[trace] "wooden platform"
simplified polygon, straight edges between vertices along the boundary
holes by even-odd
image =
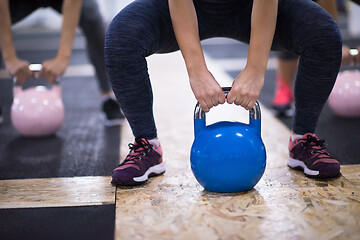
[[[191,93],[186,74],[181,58],[178,53],[167,55],[167,61],[163,61],[164,56],[154,56],[149,59],[149,67],[154,91],[155,113],[159,137],[163,146],[165,163],[167,171],[164,175],[150,180],[148,184],[140,187],[118,187],[116,195],[116,239],[281,239],[359,239],[360,233],[360,165],[342,166],[343,177],[328,181],[320,181],[306,178],[302,172],[291,170],[286,166],[288,153],[287,145],[290,132],[264,108],[262,112],[262,135],[267,151],[267,167],[263,178],[252,191],[236,194],[223,194],[208,192],[197,183],[190,169],[189,152],[193,139],[192,125],[193,117],[192,113],[195,101]],[[227,105],[213,109],[207,114],[208,122],[223,120],[235,120],[247,122],[249,113],[237,107]],[[208,60],[209,68],[222,86],[231,86],[231,79]],[[127,153],[127,143],[133,141],[129,128],[124,127],[121,148],[123,158]],[[183,66],[183,71],[178,70],[179,66]],[[170,64],[164,66],[165,62]]]
[[[238,194],[219,194],[205,191],[197,184],[189,171],[177,171],[171,168],[165,176],[155,179],[149,184],[141,188],[127,189],[121,188],[117,189],[116,208],[116,239],[123,239],[359,239],[360,233],[360,183],[359,166],[344,166],[343,171],[343,177],[337,180],[325,182],[306,179],[296,172],[289,171],[286,167],[275,169],[267,170],[263,180],[251,191]]]

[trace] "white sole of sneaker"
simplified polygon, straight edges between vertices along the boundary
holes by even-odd
[[[316,176],[319,175],[319,171],[313,170],[308,169],[304,163],[305,162],[299,161],[301,160],[294,159],[290,157],[289,156],[288,162],[288,166],[291,168],[297,168],[299,167],[303,169],[305,174],[312,176]]]
[[[105,114],[101,114],[100,116],[101,122],[102,120],[103,125],[107,127],[118,126],[124,123],[125,119],[118,119],[110,120],[106,119],[106,118]]]
[[[143,182],[147,180],[148,180],[150,174],[160,175],[161,174],[165,172],[165,170],[164,163],[160,163],[160,164],[153,166],[148,169],[143,176],[138,177],[134,177],[133,180],[136,182]]]

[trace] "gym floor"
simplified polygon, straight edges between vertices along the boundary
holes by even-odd
[[[66,113],[64,125],[55,137],[40,139],[21,138],[12,126],[9,115],[12,98],[12,80],[6,77],[0,78],[0,100],[5,120],[0,127],[0,239],[313,239],[357,239],[360,234],[360,161],[358,144],[360,137],[360,119],[342,119],[335,117],[327,106],[322,113],[317,134],[329,144],[328,148],[342,164],[342,177],[325,181],[305,178],[302,172],[291,170],[286,166],[290,119],[275,119],[269,109],[274,87],[276,63],[272,52],[269,62],[265,85],[260,99],[262,110],[262,137],[267,150],[267,166],[263,178],[251,191],[237,194],[219,194],[206,191],[196,181],[190,169],[189,154],[193,138],[193,110],[196,102],[190,88],[184,63],[179,52],[148,57],[148,62],[154,93],[154,108],[160,141],[163,145],[166,173],[139,187],[117,187],[110,185],[111,171],[128,153],[127,143],[134,141],[127,123],[120,127],[104,128],[99,120],[100,104],[95,77],[86,55],[84,37],[79,33],[76,38],[70,66],[61,82]],[[230,86],[232,80],[243,67],[247,53],[247,46],[228,39],[213,39],[202,42],[210,70],[222,86]],[[35,24],[30,30],[18,28],[15,32],[14,37],[19,56],[33,63],[55,56],[60,33]],[[236,106],[224,105],[214,108],[207,116],[208,123],[225,120],[248,121],[248,112]],[[342,29],[345,42],[353,47],[360,39],[349,38],[344,24]]]

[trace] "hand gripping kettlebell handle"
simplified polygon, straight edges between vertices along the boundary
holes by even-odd
[[[42,68],[42,64],[30,64],[29,66],[30,72],[31,70],[34,74],[34,78],[37,79],[41,76],[39,76],[39,72],[40,72]],[[15,76],[13,79],[14,84],[17,85],[17,80]],[[58,77],[55,82],[55,84],[59,84],[60,80]]]
[[[34,77],[37,78],[39,78],[39,72],[40,72],[42,68],[42,64],[31,64],[30,63],[29,68],[34,74]]]
[[[30,71],[32,71],[35,79],[39,79],[40,78],[39,73],[40,72],[42,68],[42,64],[30,64],[29,67]],[[14,96],[16,96],[23,91],[22,88],[23,87],[19,84],[18,83],[16,77],[13,78],[14,87],[13,92]],[[57,78],[55,82],[52,85],[51,83],[52,88],[56,94],[60,97],[61,97],[61,87],[59,83],[60,83],[60,78]]]
[[[195,137],[200,131],[200,129],[204,128],[206,125],[206,117],[205,113],[198,102],[195,107],[194,113],[194,117]],[[261,114],[260,105],[257,100],[253,108],[249,110],[250,126],[251,126],[258,130],[259,133],[261,133]],[[226,95],[230,92],[231,88],[232,87],[223,87],[222,89]]]
[[[29,66],[29,70],[33,72],[34,76],[34,78],[37,78],[35,79],[39,78],[39,72],[41,71],[42,65],[43,64],[30,64]],[[14,77],[13,78],[14,85],[19,85],[17,81],[17,79],[18,78]]]
[[[350,49],[350,55],[352,56],[352,60],[351,60],[353,65],[359,65],[356,63],[356,59],[359,53],[359,50],[357,49]]]
[[[250,110],[249,115],[250,119],[261,119],[261,112],[259,104],[257,100],[253,108]],[[202,109],[199,103],[199,101],[196,105],[194,113],[194,119],[205,119],[205,113]],[[232,87],[223,87],[222,89],[226,95],[230,92],[231,88]]]
[[[354,57],[356,57],[359,53],[358,49],[350,49],[350,55]]]

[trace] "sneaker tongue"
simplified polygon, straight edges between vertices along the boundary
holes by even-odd
[[[144,147],[140,147],[136,149],[136,153],[133,149],[129,154],[130,156],[134,156],[140,154],[138,153],[145,150],[145,149]],[[135,141],[133,144],[134,147],[140,145]],[[153,144],[150,143],[152,147],[153,147]]]
[[[146,150],[142,147],[138,148],[137,147],[136,152],[134,150],[130,150],[132,151],[128,154],[131,156],[134,156],[139,154],[139,152],[144,151],[142,150]],[[135,143],[134,146],[136,145]]]

